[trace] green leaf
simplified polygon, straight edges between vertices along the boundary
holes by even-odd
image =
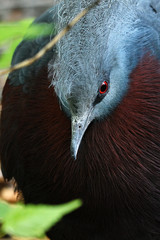
[[[8,23],[10,22],[4,22],[0,23],[0,33],[1,31],[0,38],[0,45],[1,45],[5,42],[10,40],[11,39],[18,38],[22,38],[26,32],[26,29],[27,31],[29,25],[32,23],[33,19],[33,18],[31,19],[27,19],[17,22]]]
[[[37,23],[39,24],[35,24],[31,25],[31,26],[28,30],[26,36],[25,34],[25,39],[33,39],[37,37],[38,35],[38,37],[43,36],[43,37],[46,36],[50,35],[52,31],[53,32],[55,31],[52,25],[45,23]]]
[[[0,227],[0,239],[5,236],[5,234],[1,229],[1,225]]]
[[[33,19],[26,19],[21,21],[12,23],[1,23],[0,26],[0,33],[1,31],[0,38],[0,68],[4,68],[9,66],[11,62],[12,56],[16,48],[23,38],[25,35],[25,39],[31,40],[37,37],[44,37],[49,35],[55,31],[53,27],[53,25],[46,23],[37,23],[32,24],[29,28],[29,26],[33,21]]]
[[[15,39],[13,42],[7,43],[4,45],[4,50],[1,56],[0,57],[0,69],[7,67],[10,65],[13,54],[16,48],[20,41],[19,39]]]
[[[40,238],[45,236],[45,232],[52,226],[56,224],[63,216],[71,212],[81,206],[81,201],[77,200],[74,201],[66,204],[55,206],[37,205],[39,206],[29,205],[26,206],[22,205],[15,205],[17,206],[11,208],[9,212],[5,216],[3,220],[2,230],[6,233],[10,234],[11,235],[23,237],[33,237]]]
[[[3,221],[5,217],[10,210],[11,208],[9,205],[4,202],[0,202],[0,238],[1,238],[6,234],[2,231],[1,224]]]
[[[0,202],[0,222],[2,222],[10,210],[11,210],[11,206],[8,204],[4,202]]]
[[[11,62],[12,56],[17,46],[21,41],[27,30],[29,25],[30,25],[33,20],[34,19],[26,19],[18,22],[8,23],[0,23],[0,64],[0,69],[7,67],[9,67]]]

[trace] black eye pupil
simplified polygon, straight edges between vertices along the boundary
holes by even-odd
[[[103,84],[101,87],[101,92],[105,92],[107,87],[106,88],[106,84]]]

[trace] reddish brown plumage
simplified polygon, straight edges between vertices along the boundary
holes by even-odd
[[[43,70],[36,79],[32,79],[33,83],[27,94],[23,92],[23,86],[14,87],[9,85],[9,78],[3,92],[2,113],[1,146],[3,171],[7,178],[15,177],[19,187],[22,191],[26,202],[41,203],[47,203],[51,204],[65,202],[77,198],[82,198],[84,202],[83,208],[67,217],[58,225],[53,233],[56,240],[63,239],[63,234],[68,239],[117,239],[116,235],[121,239],[157,239],[153,236],[160,237],[160,173],[160,164],[159,160],[160,146],[160,130],[159,126],[160,120],[160,64],[155,58],[147,55],[139,64],[130,76],[131,82],[127,95],[112,114],[102,121],[91,123],[85,134],[79,150],[77,161],[73,160],[70,153],[70,146],[71,136],[70,121],[61,110],[53,88],[49,87],[50,83],[47,77],[47,69]],[[101,231],[101,238],[96,237]]]

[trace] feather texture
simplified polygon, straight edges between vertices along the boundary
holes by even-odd
[[[82,208],[67,216],[48,232],[51,239],[60,240],[160,240],[160,132],[160,89],[159,32],[158,1],[154,2],[157,14],[150,6],[152,2],[147,1],[148,16],[142,16],[142,7],[145,1],[103,1],[83,19],[76,26],[55,48],[48,52],[46,56],[32,66],[17,71],[9,76],[3,91],[0,141],[2,168],[4,177],[9,180],[14,178],[23,194],[26,203],[39,203],[54,204],[63,203],[80,197],[83,201]],[[108,92],[101,102],[96,105],[93,113],[94,117],[83,136],[79,149],[76,162],[72,158],[70,149],[71,139],[71,116],[68,95],[77,101],[77,108],[80,114],[92,102],[100,84],[107,79],[110,86]],[[64,0],[53,9],[49,10],[36,21],[54,23],[58,32],[78,11],[93,1],[68,1]],[[30,46],[33,54],[51,39],[38,38],[31,42],[24,40],[16,50],[12,63],[18,63],[22,58],[31,56]]]

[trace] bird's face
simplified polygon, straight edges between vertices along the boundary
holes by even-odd
[[[92,79],[87,77],[78,82],[75,79],[74,83],[72,80],[72,85],[68,93],[68,89],[64,89],[63,91],[58,89],[60,93],[65,93],[61,95],[60,101],[62,108],[66,114],[70,117],[71,121],[72,134],[71,147],[71,152],[72,156],[76,159],[79,148],[84,135],[87,131],[89,124],[94,120],[102,120],[106,118],[115,108],[119,103],[124,95],[127,89],[128,83],[128,79],[124,70],[121,65],[116,65],[109,73],[101,69]]]
[[[71,95],[67,99],[67,104],[70,112],[72,129],[72,133],[71,152],[74,158],[76,159],[80,144],[87,129],[90,123],[94,120],[102,120],[106,118],[115,108],[119,103],[124,95],[127,89],[127,85],[128,79],[121,70],[120,66],[116,66],[109,74],[103,74],[100,79],[95,79],[95,81],[84,81],[84,85],[80,87],[80,85],[75,91],[75,87],[73,87]]]

